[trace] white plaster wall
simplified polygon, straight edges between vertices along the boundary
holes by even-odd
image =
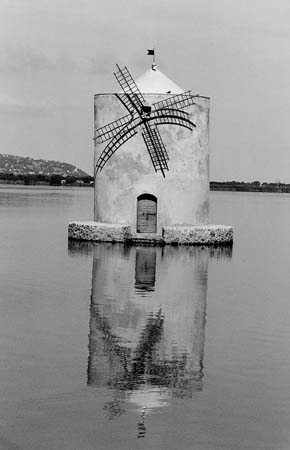
[[[209,196],[209,98],[198,97],[195,104],[185,109],[190,115],[190,119],[197,125],[193,131],[174,125],[163,125],[158,127],[170,158],[168,162],[169,170],[165,172],[166,178],[162,176],[161,172],[155,172],[141,134],[141,127],[136,135],[120,147],[107,163],[101,172],[96,175],[95,184],[95,209],[94,220],[100,222],[126,224],[131,225],[132,231],[136,231],[136,220],[137,198],[140,194],[149,193],[157,196],[157,232],[161,232],[162,226],[208,224]],[[114,94],[97,94],[95,98],[95,129],[101,127],[121,117],[127,113],[125,108]],[[168,95],[146,94],[145,98],[150,104],[168,97]],[[99,156],[109,141],[95,145],[95,165]]]

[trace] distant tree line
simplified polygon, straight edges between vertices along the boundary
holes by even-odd
[[[229,181],[223,182],[212,181],[210,184],[210,190],[223,191],[234,191],[257,192],[271,192],[290,193],[290,184],[278,182],[269,183],[265,182],[261,183],[260,181],[247,182],[233,181]]]
[[[37,185],[45,184],[54,186],[67,185],[74,186],[72,185],[87,186],[92,186],[94,182],[94,178],[90,176],[81,177],[69,176],[64,177],[63,175],[59,174],[53,174],[49,175],[41,174],[22,174],[4,173],[0,173],[0,182],[11,184]]]

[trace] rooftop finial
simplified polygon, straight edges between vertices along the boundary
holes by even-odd
[[[155,48],[151,49],[147,49],[147,55],[151,55],[153,57],[152,66],[152,70],[154,70],[155,71],[157,67],[156,63],[155,62]]]

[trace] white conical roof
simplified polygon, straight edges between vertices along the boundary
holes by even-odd
[[[150,93],[163,94],[168,93],[175,94],[179,94],[185,92],[181,88],[160,71],[154,65],[137,79],[136,83],[141,93]]]

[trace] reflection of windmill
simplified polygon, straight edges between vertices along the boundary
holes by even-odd
[[[123,91],[122,93],[116,95],[129,113],[121,118],[102,127],[96,130],[94,139],[101,143],[110,139],[110,141],[102,152],[97,161],[95,169],[97,173],[102,170],[106,163],[119,147],[132,137],[137,134],[137,127],[142,126],[142,135],[156,173],[159,169],[165,178],[164,170],[168,170],[167,162],[169,158],[165,147],[158,129],[158,125],[168,124],[177,125],[193,130],[196,125],[189,119],[189,115],[181,109],[194,104],[194,96],[189,91],[169,97],[153,104],[152,106],[148,105],[144,97],[141,93],[137,85],[126,67],[122,69],[117,65],[118,71],[114,74]]]

